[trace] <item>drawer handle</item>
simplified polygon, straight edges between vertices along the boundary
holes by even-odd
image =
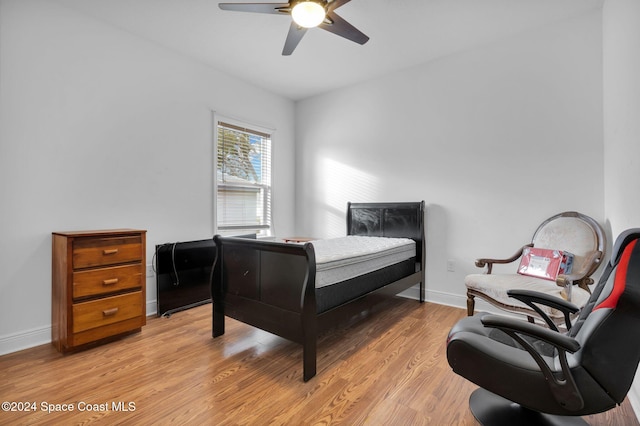
[[[108,286],[117,284],[119,280],[118,278],[115,278],[111,279],[107,279],[103,280],[103,286]]]
[[[103,316],[108,317],[108,316],[112,316],[116,314],[118,312],[119,308],[115,307],[117,308],[106,309],[108,310],[103,310]]]
[[[117,248],[115,249],[104,249],[103,251],[103,255],[113,255],[118,253],[118,249]]]

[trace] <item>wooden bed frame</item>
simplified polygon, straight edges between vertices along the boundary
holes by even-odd
[[[316,341],[320,332],[344,323],[354,316],[371,308],[379,295],[391,296],[420,283],[420,302],[425,301],[425,248],[424,201],[408,203],[348,203],[347,220],[347,234],[410,238],[416,241],[416,258],[411,260],[411,273],[391,282],[383,282],[375,289],[320,312],[318,308],[315,283],[316,265],[313,244],[294,244],[229,237],[215,236],[214,240],[217,247],[217,255],[211,279],[213,338],[225,333],[225,315],[303,345],[303,380],[307,381],[316,375]],[[384,268],[361,277],[362,282],[369,283],[373,280],[383,280],[390,274]]]

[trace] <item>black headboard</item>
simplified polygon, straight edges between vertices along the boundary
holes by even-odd
[[[425,202],[379,203],[355,203],[349,202],[347,207],[347,235],[357,235],[411,238],[416,241],[416,255],[418,259],[424,259],[425,230],[424,223]]]

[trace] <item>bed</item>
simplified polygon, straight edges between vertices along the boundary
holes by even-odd
[[[214,239],[217,249],[217,255],[211,279],[213,338],[225,333],[225,317],[229,317],[303,345],[303,380],[307,381],[316,375],[316,344],[319,333],[343,323],[369,309],[383,297],[393,296],[415,285],[420,284],[419,297],[421,303],[425,298],[425,248],[424,201],[396,203],[347,203],[347,236],[341,239],[313,241],[301,244],[256,240],[216,235]],[[387,245],[385,240],[392,241],[392,261],[377,252],[359,248],[369,242],[371,246]],[[341,253],[335,254],[333,243],[343,247]]]

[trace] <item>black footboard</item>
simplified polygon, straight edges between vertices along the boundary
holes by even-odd
[[[420,282],[420,300],[424,301],[424,202],[419,203],[349,204],[349,234],[391,236],[396,237],[405,236],[416,240],[416,257],[411,268],[399,278],[397,272],[389,270],[375,273],[381,276],[391,273],[389,281],[384,282],[373,291],[319,313],[315,283],[316,263],[313,245],[309,243],[302,245],[216,236],[214,240],[217,248],[217,256],[211,279],[211,289],[213,304],[213,338],[225,333],[225,315],[303,345],[303,380],[307,381],[316,375],[316,344],[319,331],[340,323],[340,319],[353,313],[353,309],[360,310],[368,295],[375,294],[394,295]],[[354,222],[354,217],[365,217],[366,223]],[[355,215],[351,214],[357,209],[362,209]]]
[[[213,338],[224,334],[224,319],[225,315],[303,345],[304,371],[304,381],[308,380],[315,375],[315,367],[317,331],[315,288],[315,257],[312,244],[303,245],[246,240],[238,238],[224,238],[217,235],[214,240],[218,249],[218,255],[212,279],[213,319]]]

